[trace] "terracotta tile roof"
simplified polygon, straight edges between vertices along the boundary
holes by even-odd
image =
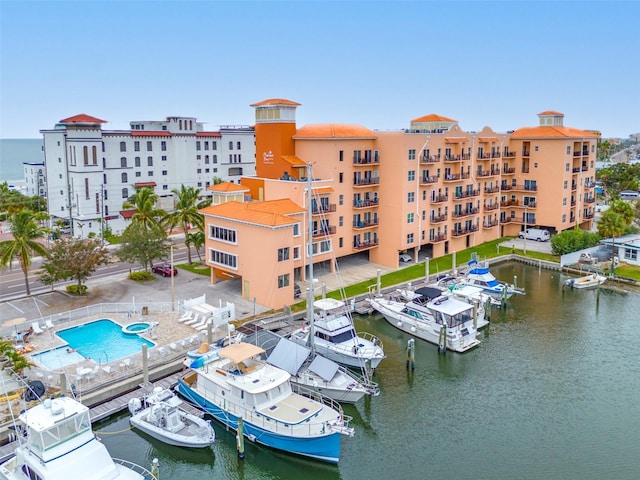
[[[428,115],[411,120],[412,123],[435,122],[450,122],[457,123],[457,120],[435,114],[428,114]]]
[[[119,212],[122,217],[126,219],[131,219],[136,212],[136,210],[124,210]]]
[[[284,160],[288,163],[292,165],[306,165],[306,162],[305,162],[297,156],[283,155],[282,158]]]
[[[275,105],[300,106],[302,104],[300,104],[290,100],[284,99],[268,99],[249,105],[252,107],[262,106]]]
[[[132,130],[131,132],[131,136],[136,137],[146,137],[144,136],[153,137],[169,137],[173,135],[170,132],[166,131],[148,131]]]
[[[79,114],[59,121],[58,123],[64,124],[75,123],[107,123],[107,120],[102,120],[92,116],[85,114]]]
[[[221,182],[223,183],[208,186],[206,190],[224,193],[235,192],[248,192],[249,190],[248,188],[229,182]]]
[[[196,132],[196,137],[222,137],[221,133],[219,132]]]
[[[375,134],[370,129],[358,125],[338,124],[317,124],[313,125],[306,125],[298,129],[293,139],[312,138],[368,138],[375,139]]]
[[[147,187],[153,187],[157,186],[157,183],[153,181],[148,181],[150,182],[138,182],[133,185],[138,188]]]
[[[280,199],[278,200],[246,203],[233,201],[218,205],[210,206],[200,210],[205,217],[209,216],[225,218],[229,220],[271,227],[275,227],[297,223],[300,220],[289,216],[293,214],[302,214],[306,211],[290,199]]]
[[[599,136],[593,132],[562,126],[538,126],[534,127],[524,127],[517,130],[511,134],[511,138],[538,138],[542,137],[551,138],[574,138],[591,137],[596,138]]]
[[[545,112],[538,113],[538,115],[557,115],[564,116],[564,114],[560,112],[549,110],[547,111],[543,111]]]

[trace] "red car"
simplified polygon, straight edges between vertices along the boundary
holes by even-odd
[[[155,273],[159,274],[165,277],[170,276],[171,276],[171,265],[167,263],[162,264],[152,265],[152,272]],[[178,275],[178,271],[174,266],[173,271],[173,275],[174,277]]]

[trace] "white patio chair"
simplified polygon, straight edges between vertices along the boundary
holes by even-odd
[[[195,330],[201,331],[206,330],[209,324],[211,324],[211,320],[207,320],[207,321],[200,325],[196,326],[193,327],[197,329]]]
[[[196,313],[191,320],[190,320],[183,322],[186,325],[193,325],[198,323],[201,321],[200,316],[200,315]]]
[[[193,317],[194,312],[190,310],[186,312],[185,313],[185,314],[177,320],[181,323],[187,322],[188,321],[192,319]]]
[[[38,322],[33,322],[31,326],[32,326],[33,330],[33,333],[38,334],[44,333],[41,327],[39,326]]]
[[[201,327],[207,324],[207,319],[205,316],[201,316],[203,317],[196,323],[190,325],[197,330],[201,330]]]
[[[45,323],[45,327],[48,329],[53,329],[54,327],[54,325],[51,319],[47,319]]]

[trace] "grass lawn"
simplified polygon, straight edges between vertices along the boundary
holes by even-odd
[[[179,264],[175,267],[185,270],[189,271],[196,274],[210,276],[210,267],[206,265],[203,265],[199,263],[194,263],[190,265],[186,264]]]
[[[640,267],[629,265],[619,265],[615,267],[615,276],[622,277],[637,280],[635,281],[640,281]],[[606,274],[610,274],[610,267],[603,270]]]

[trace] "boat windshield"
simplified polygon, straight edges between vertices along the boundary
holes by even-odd
[[[329,338],[329,339],[332,343],[337,344],[345,342],[350,340],[356,337],[355,332],[352,328],[348,330],[343,332]]]
[[[29,429],[28,436],[30,444],[30,448],[38,452],[43,452],[57,446],[74,437],[82,433],[91,429],[91,424],[88,410],[85,412],[74,415],[55,424],[51,427],[39,433],[33,429]]]

